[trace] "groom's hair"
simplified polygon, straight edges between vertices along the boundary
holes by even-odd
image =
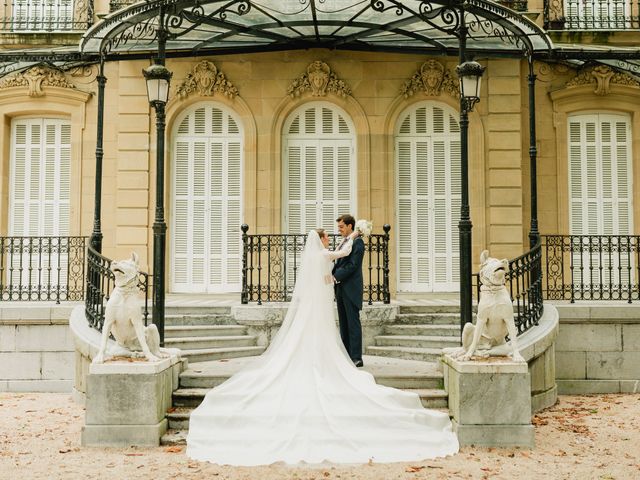
[[[336,220],[336,222],[340,222],[341,221],[346,225],[351,225],[353,230],[354,227],[355,229],[355,223],[356,223],[355,219],[352,215],[348,214],[344,214],[339,216]]]

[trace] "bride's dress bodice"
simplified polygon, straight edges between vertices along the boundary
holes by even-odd
[[[300,290],[298,284],[283,325],[265,353],[224,383],[209,392],[200,406],[191,414],[187,454],[193,458],[222,464],[257,465],[283,461],[287,463],[309,462],[366,463],[371,459],[378,462],[409,461],[457,453],[458,443],[447,414],[424,409],[418,395],[376,384],[371,374],[355,368],[343,346],[336,328],[332,284],[326,281],[326,275],[331,275],[333,252],[316,251],[313,259],[307,259],[305,276],[300,278],[307,289]]]

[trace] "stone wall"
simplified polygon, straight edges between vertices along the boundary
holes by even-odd
[[[582,303],[573,305],[567,304],[557,305],[560,316],[560,328],[557,345],[556,365],[558,389],[561,394],[621,393],[640,392],[640,306],[618,302],[606,304],[602,302],[594,303]]]
[[[25,392],[71,392],[74,375],[74,346],[73,339],[69,331],[68,322],[71,311],[75,305],[71,304],[60,305],[50,304],[21,302],[13,305],[3,305],[0,309],[0,391]]]

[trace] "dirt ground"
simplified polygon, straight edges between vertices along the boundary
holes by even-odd
[[[557,405],[535,416],[536,447],[533,451],[511,448],[483,448],[465,447],[457,455],[443,459],[406,463],[296,468],[280,465],[261,467],[226,467],[193,461],[187,458],[182,447],[134,448],[121,449],[85,448],[80,447],[80,434],[85,411],[64,394],[18,394],[0,393],[0,479],[106,479],[110,480],[131,479],[235,479],[285,479],[308,480],[341,479],[556,479],[603,480],[640,479],[640,395],[561,396]]]

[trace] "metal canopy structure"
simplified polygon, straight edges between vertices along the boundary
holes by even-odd
[[[0,53],[0,78],[9,74],[27,69],[33,66],[45,64],[62,70],[66,70],[96,62],[98,60],[93,60],[84,55],[79,52],[77,47],[74,46],[70,47],[63,47],[52,49],[37,49],[25,51],[5,52]]]
[[[80,43],[80,52],[107,55],[152,52],[157,49],[160,34],[166,36],[166,52],[188,52],[192,55],[205,51],[220,53],[240,53],[317,48],[457,55],[460,47],[461,28],[465,30],[467,52],[519,56],[551,51],[552,43],[546,33],[532,21],[502,6],[486,0],[205,0],[147,0],[124,8],[107,16],[87,31]]]

